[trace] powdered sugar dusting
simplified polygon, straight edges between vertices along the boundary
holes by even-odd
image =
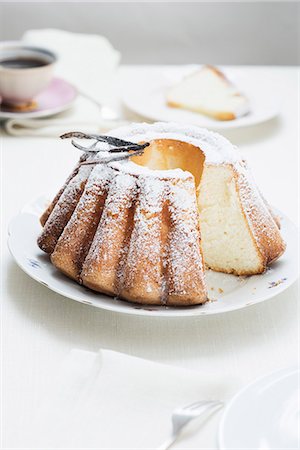
[[[135,195],[136,181],[134,177],[125,174],[119,174],[112,170],[113,175],[109,186],[104,210],[91,246],[88,256],[87,256],[83,272],[85,277],[92,276],[97,278],[103,276],[104,273],[111,278],[114,284],[119,261],[124,250],[123,244],[127,230],[127,224],[128,212],[131,207]],[[105,170],[102,165],[99,170]]]
[[[95,234],[96,228],[99,222],[105,203],[108,185],[111,180],[112,173],[112,169],[105,167],[100,168],[96,166],[92,171],[87,182],[83,193],[73,213],[56,245],[55,251],[53,252],[52,259],[54,263],[59,266],[63,263],[68,265],[68,271],[69,275],[77,279],[80,274],[82,265],[86,257]]]
[[[205,302],[207,298],[201,251],[199,221],[194,179],[191,174],[180,169],[164,170],[152,170],[129,161],[102,164],[98,161],[110,154],[105,151],[95,154],[87,154],[83,158],[99,164],[81,165],[74,176],[69,178],[46,223],[39,241],[40,247],[49,253],[57,252],[60,245],[63,262],[64,244],[68,251],[70,259],[80,273],[81,266],[75,258],[83,258],[83,268],[77,279],[96,290],[143,303],[186,304]],[[278,228],[239,153],[226,139],[217,134],[199,128],[173,124],[135,124],[112,131],[110,135],[133,142],[150,141],[156,139],[172,139],[188,143],[200,148],[205,155],[205,165],[229,164],[233,169],[243,211],[259,250],[267,262],[280,253],[277,246],[283,245]]]
[[[80,166],[78,172],[69,182],[66,186],[60,197],[56,203],[45,225],[42,233],[38,240],[38,243],[41,248],[48,253],[52,253],[62,232],[70,219],[83,191],[86,182],[94,166]]]
[[[180,180],[178,183],[169,185],[169,193],[168,198],[169,202],[170,222],[169,247],[168,252],[169,295],[186,296],[201,295],[206,299],[206,290],[205,285],[202,259],[200,247],[200,237],[198,217],[198,212],[196,202],[196,198],[193,180],[183,183]]]
[[[264,259],[263,264],[265,265],[277,258],[282,254],[285,248],[285,245],[281,237],[279,229],[274,219],[266,202],[260,193],[258,188],[253,178],[252,174],[245,161],[240,162],[242,163],[234,165],[237,176],[237,181],[241,203],[249,225],[261,254],[261,257]]]
[[[140,295],[146,297],[160,297],[161,293],[162,279],[162,268],[161,264],[162,252],[162,245],[160,237],[162,220],[162,212],[165,196],[165,183],[163,180],[153,179],[150,177],[139,177],[137,181],[138,195],[136,207],[133,220],[133,227],[127,257],[124,265],[121,295],[124,295],[124,291],[133,295],[134,291],[140,292]]]
[[[99,198],[105,196],[106,196],[106,192],[113,175],[113,171],[105,166],[95,166],[92,170],[90,174],[83,193],[71,218],[67,226],[72,225],[75,227],[79,225],[79,221],[81,222],[83,221],[90,222],[93,218],[97,210],[97,203],[99,203]]]
[[[217,133],[202,128],[174,123],[168,123],[158,122],[153,124],[141,123],[134,123],[130,125],[116,129],[110,132],[112,136],[138,143],[143,141],[148,142],[157,139],[171,139],[186,142],[200,148],[205,155],[207,162],[215,164],[224,163],[235,163],[241,159],[239,152],[227,139]],[[133,170],[134,162],[125,162],[122,164],[130,165],[130,170]],[[144,168],[135,169],[142,171]],[[160,171],[163,172],[173,172],[171,171]]]

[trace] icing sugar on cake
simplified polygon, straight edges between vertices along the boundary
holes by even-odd
[[[152,124],[135,124],[112,131],[109,135],[134,143],[150,142],[141,156],[134,156],[129,160],[102,164],[110,155],[108,145],[97,144],[98,153],[88,153],[83,156],[63,187],[42,217],[43,230],[38,240],[39,247],[51,255],[51,260],[56,267],[70,277],[92,289],[113,296],[118,296],[129,301],[148,304],[177,305],[201,304],[207,300],[204,267],[223,272],[247,275],[262,273],[268,265],[283,253],[285,245],[281,237],[277,222],[255,184],[248,169],[239,152],[228,140],[217,134],[203,129],[175,124],[156,123]]]
[[[171,139],[177,141],[183,141],[200,148],[205,154],[207,163],[217,164],[228,163],[235,163],[242,160],[237,148],[231,144],[228,140],[219,134],[205,129],[194,126],[190,126],[173,123],[158,122],[153,124],[139,123],[121,127],[108,134],[137,143],[145,141],[148,142],[158,139],[162,136],[166,139]],[[131,167],[131,161],[124,163]],[[179,177],[179,171],[174,175]],[[163,176],[169,176],[165,171]]]

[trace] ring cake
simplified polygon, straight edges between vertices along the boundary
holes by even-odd
[[[164,305],[188,305],[204,303],[207,299],[204,267],[226,273],[249,275],[261,273],[285,251],[285,245],[281,236],[278,221],[257,188],[246,165],[239,152],[228,140],[218,134],[203,129],[170,123],[134,124],[111,131],[110,136],[136,143],[149,143],[142,154],[126,160],[101,163],[111,153],[94,151],[85,153],[61,190],[41,217],[43,230],[37,241],[41,249],[51,255],[51,261],[62,272],[85,286],[97,291],[138,303]]]

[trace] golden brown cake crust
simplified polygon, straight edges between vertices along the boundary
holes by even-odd
[[[202,257],[200,243],[200,233],[193,177],[170,184],[169,180],[146,178],[122,174],[115,170],[98,165],[91,175],[79,173],[80,181],[72,177],[57,202],[46,223],[38,242],[41,248],[51,254],[51,262],[65,274],[94,290],[116,296],[137,303],[159,305],[187,305],[203,303],[208,299],[204,278]],[[181,194],[188,203],[178,201],[177,194]],[[59,208],[65,212],[61,216],[57,215]],[[85,171],[91,170],[91,166],[83,166]]]
[[[201,113],[199,114],[204,114],[217,120],[224,121],[228,121],[233,120],[237,118],[232,112],[220,112],[210,111],[206,109],[194,108],[189,110],[192,110],[190,111]],[[172,101],[167,100],[167,105],[174,108],[182,109],[186,109],[188,108],[184,108],[179,104],[173,101]]]
[[[81,165],[82,159],[42,217],[43,230],[38,239],[38,244],[42,250],[50,254],[53,264],[65,274],[91,289],[130,301],[143,304],[185,306],[204,303],[208,299],[204,273],[198,209],[194,177],[187,172],[177,172],[173,170],[145,170],[136,164],[114,165],[94,164],[98,157],[89,155],[91,165]],[[216,134],[205,132],[202,163],[206,167],[210,164],[218,164],[230,168],[243,214],[259,259],[260,263],[252,272],[237,269],[230,272],[242,275],[262,273],[270,262],[274,261],[284,252],[285,246],[278,227],[265,201],[258,190],[245,163],[241,159],[231,162],[215,163],[220,153],[213,150],[223,143]],[[225,158],[234,160],[236,153],[231,153],[230,143],[224,139]],[[196,128],[191,139],[183,136],[181,141],[194,145],[194,134],[200,133]],[[167,142],[174,152],[174,142],[169,135]],[[205,146],[211,134],[212,151]],[[172,152],[173,163],[177,153]],[[153,126],[141,124],[147,129]],[[158,139],[163,139],[163,132]],[[169,125],[163,124],[164,129]]]
[[[92,166],[81,166],[77,174],[73,177],[69,177],[69,181],[62,191],[60,196],[50,206],[42,216],[41,221],[45,220],[46,216],[50,213],[46,221],[42,232],[38,239],[38,244],[41,249],[47,253],[52,254],[59,238],[70,219],[82,195],[87,180],[92,170]]]
[[[237,189],[239,193],[243,213],[252,235],[254,241],[260,255],[261,261],[261,270],[257,273],[265,271],[268,265],[278,259],[285,251],[286,245],[280,233],[278,225],[274,219],[273,214],[270,214],[269,208],[252,179],[251,174],[244,161],[243,163],[243,170],[234,169]]]

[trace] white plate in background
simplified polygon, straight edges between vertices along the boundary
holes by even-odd
[[[235,395],[224,411],[220,424],[219,433],[219,444],[220,450],[266,449],[270,450],[274,449],[295,450],[299,448],[300,444],[299,436],[300,414],[299,396],[300,392],[299,377],[299,369],[293,368],[278,371],[263,377],[248,385]]]
[[[184,307],[147,306],[134,304],[102,294],[93,291],[78,284],[61,273],[51,264],[48,256],[39,249],[36,242],[38,236],[42,229],[38,219],[48,203],[45,198],[41,198],[26,206],[10,223],[8,245],[11,253],[17,263],[30,277],[54,291],[73,300],[100,308],[121,313],[146,316],[181,317],[218,314],[243,308],[269,299],[286,290],[298,277],[297,262],[298,258],[297,245],[297,228],[287,217],[281,214],[282,222],[282,234],[287,243],[287,249],[283,256],[263,274],[249,277],[241,277],[209,271],[206,272],[206,279],[211,300],[203,305]]]
[[[250,70],[246,67],[232,68],[221,68],[229,79],[233,81],[240,91],[244,93],[249,98],[251,110],[248,115],[229,121],[219,121],[200,114],[182,109],[169,107],[166,103],[166,92],[169,87],[179,81],[186,75],[196,70],[200,66],[192,65],[186,66],[162,66],[152,67],[144,66],[128,68],[122,72],[122,100],[126,107],[143,117],[156,121],[170,121],[195,125],[211,129],[227,129],[255,125],[273,118],[279,114],[281,102],[278,84],[268,77],[262,75],[260,71]]]

